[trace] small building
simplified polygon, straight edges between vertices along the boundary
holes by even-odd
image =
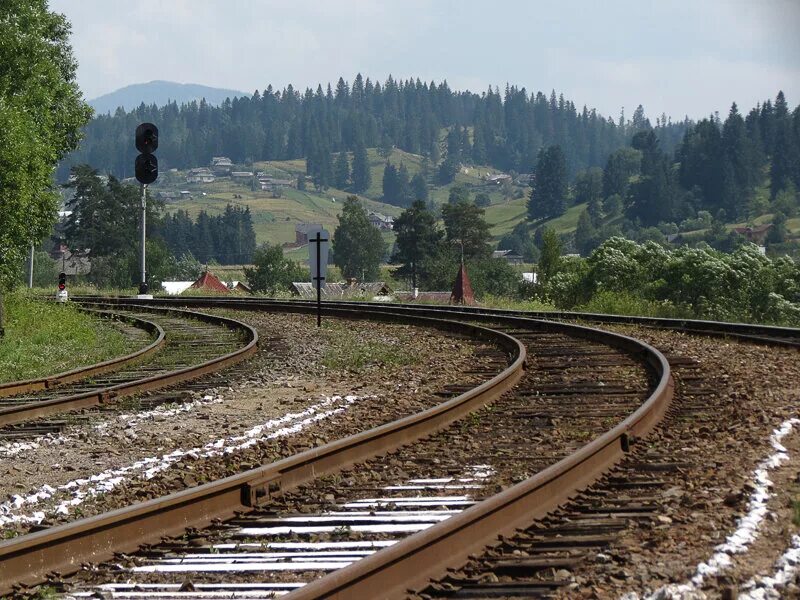
[[[179,192],[179,194],[181,199],[192,199],[193,197],[190,191],[188,190],[183,190]]]
[[[742,235],[749,241],[759,246],[763,246],[770,229],[774,226],[770,223],[751,227],[739,227],[732,229],[738,234]]]
[[[242,181],[248,180],[253,178],[254,174],[250,171],[232,171],[230,175],[233,180]]]
[[[252,294],[252,289],[245,283],[241,281],[231,281],[227,282],[221,282],[226,285],[229,291],[235,292],[239,292],[243,293]]]
[[[191,169],[187,172],[186,179],[187,183],[201,183],[199,184],[213,183],[217,177],[207,168],[202,167],[200,168],[195,168]]]
[[[511,181],[512,179],[510,175],[502,173],[497,174],[487,174],[486,181],[491,184],[499,185],[506,181]]]
[[[492,254],[492,258],[499,259],[503,259],[513,265],[521,265],[524,261],[524,257],[520,255],[514,253],[510,250],[495,250]]]
[[[258,179],[261,190],[265,191],[279,188],[294,187],[297,182],[293,179],[286,179],[263,176],[259,176]]]
[[[388,298],[392,293],[391,288],[384,282],[359,282],[352,281],[345,283],[325,283],[321,289],[321,297],[328,300],[337,299],[374,299]],[[293,282],[290,289],[291,293],[304,299],[316,299],[316,287],[310,282]]]
[[[185,290],[191,287],[194,282],[192,281],[163,281],[161,284],[162,288],[166,294],[171,295],[178,295],[182,294]]]
[[[212,157],[210,166],[212,171],[216,174],[221,175],[225,175],[230,174],[234,166],[230,158],[223,156],[217,157]]]
[[[372,225],[380,230],[392,230],[394,221],[393,217],[384,215],[380,213],[370,212],[368,216],[369,220]]]
[[[229,293],[228,286],[222,283],[219,279],[206,270],[200,277],[189,286],[192,289],[196,289],[218,293]]]
[[[308,236],[310,231],[322,229],[322,225],[318,223],[310,223],[300,222],[295,225],[296,240],[295,241],[296,245],[303,245],[308,244]]]

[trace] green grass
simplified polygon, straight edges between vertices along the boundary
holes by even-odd
[[[328,320],[323,322],[323,335],[328,343],[321,363],[328,369],[360,371],[373,366],[402,366],[414,364],[420,360],[418,356],[407,350],[405,344],[397,342],[385,341],[373,336],[364,337],[352,329],[352,325]]]
[[[352,192],[331,188],[319,193],[310,184],[304,192],[291,188],[283,190],[281,198],[272,198],[272,193],[253,189],[223,177],[211,184],[185,184],[178,175],[173,183],[163,188],[175,191],[186,189],[193,193],[193,199],[181,199],[166,205],[167,213],[183,208],[194,218],[201,209],[212,215],[220,215],[228,204],[243,207],[250,206],[257,241],[281,244],[293,242],[295,238],[295,224],[299,222],[320,223],[331,231],[335,229],[343,201]],[[458,173],[453,184],[431,188],[431,200],[437,204],[446,204],[451,186],[462,185],[469,187],[473,195],[480,192],[488,193],[493,203],[503,202],[497,186],[486,184],[479,176],[500,171],[484,166],[477,166]],[[367,149],[372,179],[369,189],[359,196],[367,210],[395,217],[402,212],[401,208],[381,202],[383,170],[386,160],[374,149]],[[253,164],[252,171],[262,171],[276,177],[295,178],[306,173],[305,159],[286,161],[261,161]],[[411,177],[422,169],[423,156],[394,149],[388,159],[395,165],[405,164]],[[286,248],[287,257],[305,259],[305,248],[299,250]],[[383,235],[389,244],[393,243],[393,234]]]
[[[504,235],[510,232],[514,226],[526,218],[527,210],[527,197],[526,197],[490,205],[486,210],[486,219],[490,226],[490,231],[495,240],[499,240]],[[541,225],[552,228],[559,234],[568,233],[576,229],[579,216],[586,207],[586,202],[569,207],[563,215],[545,222]]]
[[[20,293],[5,296],[7,313],[6,336],[0,339],[0,381],[13,381],[40,377],[54,374],[126,354],[134,349],[128,338],[104,320],[79,312],[75,306],[68,304],[57,304],[32,299]]]

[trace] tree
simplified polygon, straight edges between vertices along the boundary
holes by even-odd
[[[57,196],[52,187],[52,171],[57,162],[77,147],[82,127],[91,117],[91,109],[82,101],[82,95],[75,81],[76,65],[69,43],[70,25],[63,16],[49,11],[45,0],[9,0],[0,4],[0,66],[0,163],[2,170],[0,189],[0,336],[3,331],[3,290],[10,286],[13,269],[29,246],[48,234],[56,218]]]
[[[387,160],[385,164],[382,181],[383,201],[390,204],[396,205],[399,193],[399,181],[397,168]]]
[[[491,253],[489,227],[484,218],[484,209],[478,207],[473,203],[463,200],[452,203],[448,203],[442,207],[442,218],[444,223],[447,241],[453,244],[459,249],[464,260],[487,258]]]
[[[397,177],[397,205],[403,207],[407,207],[411,205],[414,200],[412,189],[410,184],[410,180],[408,170],[404,163],[401,163]]]
[[[598,207],[602,201],[603,189],[603,171],[598,167],[594,167],[577,173],[575,180],[575,204],[580,204],[585,203],[590,206]]]
[[[567,182],[567,173],[566,160],[560,146],[551,146],[546,149],[540,150],[534,174],[533,188],[528,203],[528,217],[532,221],[557,217],[563,214],[566,210]]]
[[[353,190],[357,193],[363,193],[371,186],[371,175],[367,155],[366,147],[360,136],[355,144],[352,171]]]
[[[562,249],[561,241],[555,231],[551,228],[545,228],[542,234],[542,239],[541,254],[538,266],[540,279],[544,284],[558,272],[561,261]]]
[[[623,197],[627,194],[630,178],[640,172],[642,154],[634,148],[623,148],[613,152],[608,158],[603,173],[603,198],[607,198],[612,195],[616,194]]]
[[[491,205],[491,199],[488,194],[484,193],[478,193],[475,198],[475,203],[477,207],[485,208]]]
[[[341,270],[344,277],[349,278],[357,278],[363,281],[375,280],[379,275],[379,268],[381,260],[386,250],[384,242],[379,231],[369,221],[367,213],[356,196],[348,196],[344,204],[342,212],[338,217],[339,223],[335,231],[332,245],[334,262]]]
[[[579,217],[575,234],[575,247],[581,254],[586,255],[591,251],[596,235],[596,231],[591,218],[587,210],[584,210]]]
[[[334,167],[334,175],[335,187],[339,189],[344,189],[348,186],[350,178],[350,167],[346,152],[343,151],[338,154]]]
[[[412,277],[412,288],[418,288],[418,278],[425,278],[428,274],[428,264],[439,252],[443,233],[436,228],[436,220],[434,216],[427,208],[424,200],[416,200],[409,208],[402,212],[394,222],[393,228],[397,235],[395,251],[391,259],[393,263],[402,263],[401,267],[395,270],[395,274],[404,277]]]
[[[253,261],[254,268],[245,268],[245,275],[253,291],[269,294],[273,294],[278,291],[288,290],[293,282],[308,280],[310,276],[307,270],[294,261],[285,257],[281,245],[265,243],[255,250]]]
[[[421,200],[427,203],[429,196],[428,187],[424,177],[421,173],[416,173],[410,183],[414,201],[415,200]]]
[[[449,192],[448,199],[448,204],[456,204],[460,202],[467,203],[471,202],[469,190],[465,186],[457,185],[451,188]]]

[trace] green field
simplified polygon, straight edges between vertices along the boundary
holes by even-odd
[[[250,186],[222,178],[210,184],[185,184],[181,173],[172,173],[160,190],[180,191],[189,190],[193,198],[176,200],[165,205],[168,213],[184,208],[194,219],[202,209],[213,215],[221,214],[228,204],[250,208],[258,244],[266,242],[281,244],[292,243],[295,239],[295,224],[302,222],[319,223],[333,232],[336,226],[343,201],[351,192],[330,188],[320,193],[309,184],[305,191],[289,188],[282,190],[281,197],[275,199],[269,191],[252,190]],[[495,211],[501,216],[506,206],[513,207],[512,220],[493,227],[502,233],[510,229],[524,214],[524,199],[511,201],[507,206],[497,186],[487,183],[480,177],[500,172],[496,169],[478,166],[466,168],[459,172],[451,185],[430,187],[430,196],[433,203],[440,205],[447,202],[450,190],[455,185],[466,185],[473,194],[487,193],[494,204],[486,213],[491,223]],[[381,196],[383,171],[386,160],[374,149],[368,149],[368,156],[372,179],[370,188],[359,197],[367,210],[395,217],[399,215],[402,209],[379,201]],[[263,171],[272,176],[295,179],[306,172],[306,163],[304,159],[287,161],[263,161],[252,164],[252,171]],[[411,177],[422,169],[424,157],[394,149],[388,158],[395,165],[405,164]],[[307,257],[307,248],[286,248],[287,256],[304,261]],[[384,232],[384,238],[390,250],[394,242],[394,233]]]

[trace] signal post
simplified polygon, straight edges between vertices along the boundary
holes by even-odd
[[[137,128],[135,134],[135,144],[140,153],[135,160],[135,177],[141,184],[141,246],[140,265],[141,275],[138,298],[145,299],[152,299],[152,295],[148,293],[148,288],[146,276],[146,192],[147,186],[155,181],[158,176],[158,160],[153,154],[158,146],[158,129],[153,123],[142,123]]]

